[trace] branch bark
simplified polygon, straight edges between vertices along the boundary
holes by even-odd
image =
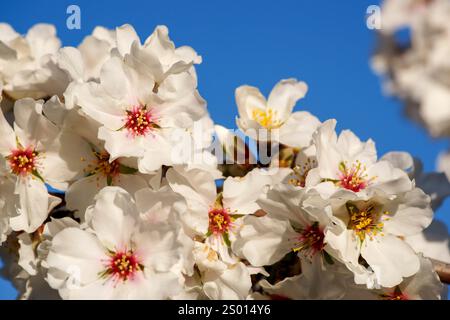
[[[450,265],[437,260],[431,259],[432,262],[435,270],[439,276],[440,279],[442,283],[449,284],[450,284]]]

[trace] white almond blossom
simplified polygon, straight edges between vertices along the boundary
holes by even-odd
[[[106,187],[99,192],[95,205],[91,207],[89,226],[85,228],[66,228],[54,236],[46,262],[49,269],[49,274],[64,281],[59,290],[62,297],[66,299],[158,299],[167,298],[176,294],[181,290],[182,285],[178,271],[171,269],[183,258],[183,244],[178,239],[176,225],[142,223],[138,213],[138,209],[134,200],[126,191],[117,187]],[[70,274],[76,269],[78,273]]]
[[[260,209],[256,201],[265,188],[284,179],[290,170],[274,170],[254,169],[244,177],[228,177],[223,184],[223,191],[217,194],[214,177],[211,173],[196,169],[187,170],[183,167],[178,166],[168,170],[166,176],[169,184],[172,189],[186,198],[189,210],[181,217],[189,235],[203,237],[212,250],[217,251],[221,259],[230,264],[237,260],[230,252],[230,248],[243,222],[242,217],[254,213]]]
[[[344,262],[355,274],[355,282],[360,283],[366,282],[368,287],[377,286],[392,287],[401,283],[403,278],[413,276],[419,269],[419,258],[412,248],[405,242],[404,238],[418,234],[430,224],[433,217],[429,198],[421,189],[416,188],[392,199],[385,193],[377,192],[371,197],[363,197],[351,192],[344,191],[332,197],[328,205],[332,207],[333,223],[325,232],[325,242],[336,251],[332,256]],[[310,200],[316,205],[320,204],[320,199]]]
[[[317,163],[317,167],[310,170],[306,179],[306,186],[313,187],[325,196],[330,196],[335,192],[342,189],[361,194],[370,194],[376,190],[381,190],[386,193],[391,194],[395,194],[405,192],[412,189],[413,185],[408,176],[403,170],[394,167],[390,162],[381,160],[377,162],[377,155],[374,142],[370,139],[366,142],[362,142],[354,133],[349,130],[344,130],[338,137],[335,131],[336,120],[329,120],[322,124],[314,134],[314,142],[316,150]]]
[[[328,211],[305,207],[303,202],[312,196],[303,189],[299,189],[289,185],[277,184],[267,194],[261,195],[257,203],[267,215],[261,217],[251,216],[245,217],[243,226],[236,241],[233,245],[233,250],[243,256],[254,266],[261,266],[270,265],[280,260],[288,253],[294,251],[300,256],[312,259],[316,256],[327,255],[324,239],[326,230],[331,221]]]
[[[174,141],[176,134],[183,135],[183,131],[192,126],[194,121],[198,120],[205,115],[204,103],[200,96],[194,91],[179,97],[174,96],[165,100],[154,92],[155,80],[148,75],[144,75],[140,70],[129,67],[119,57],[113,57],[103,66],[100,78],[100,83],[90,82],[79,86],[74,94],[76,100],[82,111],[102,124],[98,132],[98,138],[105,141],[105,148],[111,156],[111,161],[119,157],[135,157],[139,159],[138,164],[141,172],[149,173],[158,169],[163,165],[170,165],[178,160],[172,158],[172,150],[178,141]]]
[[[45,183],[57,189],[65,189],[68,182],[75,178],[77,174],[76,162],[77,148],[79,141],[75,136],[68,134],[61,134],[56,126],[49,121],[42,113],[43,105],[42,101],[36,101],[26,98],[16,102],[14,110],[15,117],[14,128],[9,125],[1,113],[0,116],[0,131],[3,139],[0,145],[0,153],[6,160],[8,171],[5,176],[15,183],[14,194],[8,201],[12,201],[17,208],[17,212],[12,214],[10,221],[12,230],[22,230],[29,232],[36,230],[45,220],[50,210],[59,203],[60,199],[49,195]]]
[[[79,179],[70,184],[65,194],[67,208],[71,210],[75,210],[78,217],[83,218],[86,208],[93,203],[95,197],[100,190],[107,186],[118,186],[126,190],[132,195],[139,190],[149,186],[149,182],[152,176],[147,176],[138,172],[137,163],[134,159],[126,158],[120,158],[110,161],[110,156],[104,147],[104,142],[97,138],[97,134],[100,124],[93,119],[80,115],[77,111],[71,110],[65,117],[61,124],[63,132],[69,132],[75,134],[81,138],[79,142],[84,144],[84,148],[78,148],[83,152],[77,155],[81,162],[81,170]]]
[[[246,134],[255,139],[273,141],[294,147],[303,148],[310,144],[312,134],[320,123],[318,119],[306,111],[293,112],[293,108],[299,99],[303,98],[306,94],[308,87],[305,82],[300,82],[295,79],[287,79],[279,82],[272,90],[267,100],[261,93],[258,88],[245,85],[237,88],[235,93],[239,116],[236,120],[238,127]],[[260,129],[268,130],[266,136]]]
[[[67,86],[70,81],[66,73],[59,68],[56,63],[55,56],[61,45],[60,41],[56,35],[56,30],[54,26],[47,24],[38,24],[33,27],[23,36],[14,31],[10,25],[3,23],[0,26],[0,60],[1,71],[0,77],[4,85],[4,91],[7,95],[15,100],[26,97],[31,97],[36,99],[48,97],[54,95],[62,95]]]

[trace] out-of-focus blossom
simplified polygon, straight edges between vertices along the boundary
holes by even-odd
[[[0,66],[1,68],[0,77],[4,85],[4,93],[14,100],[26,97],[31,97],[36,99],[45,98],[55,95],[62,96],[67,86],[71,80],[69,75],[57,65],[57,53],[60,48],[61,44],[60,40],[56,37],[56,30],[54,26],[46,24],[38,24],[33,27],[23,36],[14,31],[10,25],[3,23],[0,26]]]

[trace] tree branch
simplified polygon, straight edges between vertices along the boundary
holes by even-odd
[[[449,284],[450,284],[450,265],[437,260],[431,259],[430,259],[432,262],[434,266],[434,268],[438,275],[442,283]]]

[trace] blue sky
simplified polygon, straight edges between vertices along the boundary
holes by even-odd
[[[203,63],[198,68],[200,94],[208,101],[209,111],[215,122],[234,129],[236,110],[233,91],[241,84],[257,85],[266,95],[279,79],[294,77],[306,81],[310,89],[305,99],[301,100],[295,109],[310,111],[321,119],[337,118],[339,129],[349,128],[363,139],[375,139],[380,156],[389,150],[403,150],[421,158],[427,170],[433,170],[438,152],[448,147],[445,140],[433,140],[427,136],[423,129],[404,118],[398,102],[382,95],[378,77],[371,72],[369,58],[375,43],[373,31],[367,29],[365,19],[366,7],[379,1],[356,0],[350,1],[317,0],[241,1],[216,1],[206,0],[184,1],[137,1],[133,0],[121,1],[48,1],[17,1],[2,5],[0,21],[10,23],[18,32],[25,33],[34,23],[45,22],[55,24],[64,45],[76,46],[97,25],[113,28],[126,23],[131,23],[144,40],[159,23],[169,26],[171,37],[177,45],[191,45],[203,58]],[[77,4],[81,9],[81,30],[69,30],[66,26],[66,8],[71,4]],[[0,298],[14,298],[14,292],[7,283],[0,279]],[[436,215],[450,223],[450,215],[442,213],[450,207],[447,202]]]

